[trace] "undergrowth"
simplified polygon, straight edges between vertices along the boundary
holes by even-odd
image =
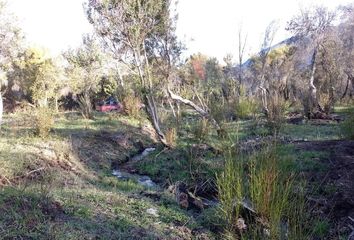
[[[276,152],[274,147],[270,147],[249,155],[238,152],[227,154],[225,161],[225,168],[223,172],[217,176],[217,182],[221,207],[221,213],[227,224],[225,227],[227,237],[232,236],[237,239],[285,239],[287,235],[289,239],[305,239],[306,233],[303,227],[303,212],[305,212],[304,196],[295,190],[295,174],[284,167],[288,165],[281,162],[285,160],[279,157]]]

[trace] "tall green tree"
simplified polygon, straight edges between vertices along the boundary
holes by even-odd
[[[305,114],[308,118],[312,118],[316,112],[322,112],[323,109],[319,102],[318,95],[318,89],[316,85],[316,74],[318,70],[318,64],[320,51],[325,50],[325,43],[332,40],[329,38],[330,34],[328,34],[334,26],[333,24],[336,17],[336,11],[331,11],[324,7],[314,7],[316,8],[302,10],[300,14],[292,19],[288,24],[287,30],[288,30],[295,34],[300,40],[303,46],[298,52],[298,56],[303,59],[304,62],[310,62],[310,72],[307,84],[308,90],[307,96],[305,97],[304,106]]]
[[[50,56],[49,52],[45,49],[34,47],[30,47],[20,54],[18,58],[13,63],[13,71],[10,77],[19,84],[22,90],[29,101],[41,107],[48,107],[50,99],[51,100],[56,103],[58,96],[57,94],[64,83],[63,78],[63,72],[56,59]]]
[[[165,82],[167,82],[173,65],[179,50],[174,30],[175,19],[170,12],[171,8],[171,0],[159,0],[104,0],[102,1],[90,0],[86,6],[88,20],[93,26],[96,32],[102,39],[107,49],[111,50],[116,59],[130,68],[131,72],[138,76],[140,92],[145,103],[146,107],[146,111],[153,126],[161,141],[164,145],[168,145],[164,134],[160,126],[160,121],[157,110],[156,97],[158,94],[156,87],[156,80],[163,76]],[[160,67],[159,76],[153,70],[153,66]]]
[[[11,62],[13,58],[17,55],[18,50],[20,47],[23,36],[16,22],[16,18],[6,9],[6,1],[0,0],[0,125],[2,120],[3,106],[3,93],[4,87],[8,86],[7,76],[6,78],[7,73],[11,68]]]
[[[66,69],[67,75],[70,79],[70,87],[74,94],[81,95],[79,98],[79,102],[83,115],[88,118],[93,118],[91,98],[92,94],[99,90],[99,82],[101,81],[103,74],[103,68],[104,56],[99,46],[92,36],[83,36],[83,45],[76,49],[72,49],[67,51],[63,54],[68,63],[68,65]]]

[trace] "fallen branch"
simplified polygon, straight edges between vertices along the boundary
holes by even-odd
[[[11,180],[14,180],[27,177],[35,173],[45,170],[45,167],[41,167],[41,168],[36,169],[29,172],[23,175],[12,178]]]
[[[167,89],[168,93],[170,97],[172,100],[180,102],[186,105],[191,107],[203,117],[207,118],[216,128],[218,130],[220,130],[221,129],[219,125],[216,121],[208,112],[197,105],[191,101],[173,93],[168,87]]]

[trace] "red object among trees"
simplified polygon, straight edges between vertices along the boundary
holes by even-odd
[[[123,108],[122,104],[114,100],[110,99],[106,100],[108,101],[104,101],[96,105],[96,111],[105,112],[116,111],[120,112]]]

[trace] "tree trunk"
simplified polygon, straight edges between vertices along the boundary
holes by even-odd
[[[124,87],[124,81],[120,71],[119,66],[117,68],[118,77],[119,81],[118,85],[120,85],[123,89]]]
[[[208,112],[201,108],[191,101],[187,99],[182,98],[182,97],[175,94],[168,88],[168,92],[171,99],[175,101],[180,102],[191,107],[203,117],[207,118],[216,128],[218,130],[220,130],[221,129],[219,125],[216,121]]]
[[[311,70],[311,75],[309,81],[309,88],[307,105],[307,110],[305,113],[309,119],[313,117],[315,112],[322,112],[322,109],[319,104],[317,97],[317,89],[315,85],[314,84],[315,75],[317,67],[316,69],[316,67],[317,49],[315,49],[312,57]]]
[[[348,91],[350,78],[351,78],[349,75],[350,74],[346,74],[348,75],[347,77],[347,81],[346,85],[345,90],[340,99],[341,99],[341,102],[346,96]]]
[[[59,111],[58,98],[57,94],[55,97],[55,110],[58,114]]]
[[[158,116],[157,109],[154,98],[150,93],[145,95],[145,99],[147,114],[153,126],[155,131],[159,138],[159,139],[164,146],[169,147],[170,147],[167,141],[165,136],[160,127],[159,117]]]

